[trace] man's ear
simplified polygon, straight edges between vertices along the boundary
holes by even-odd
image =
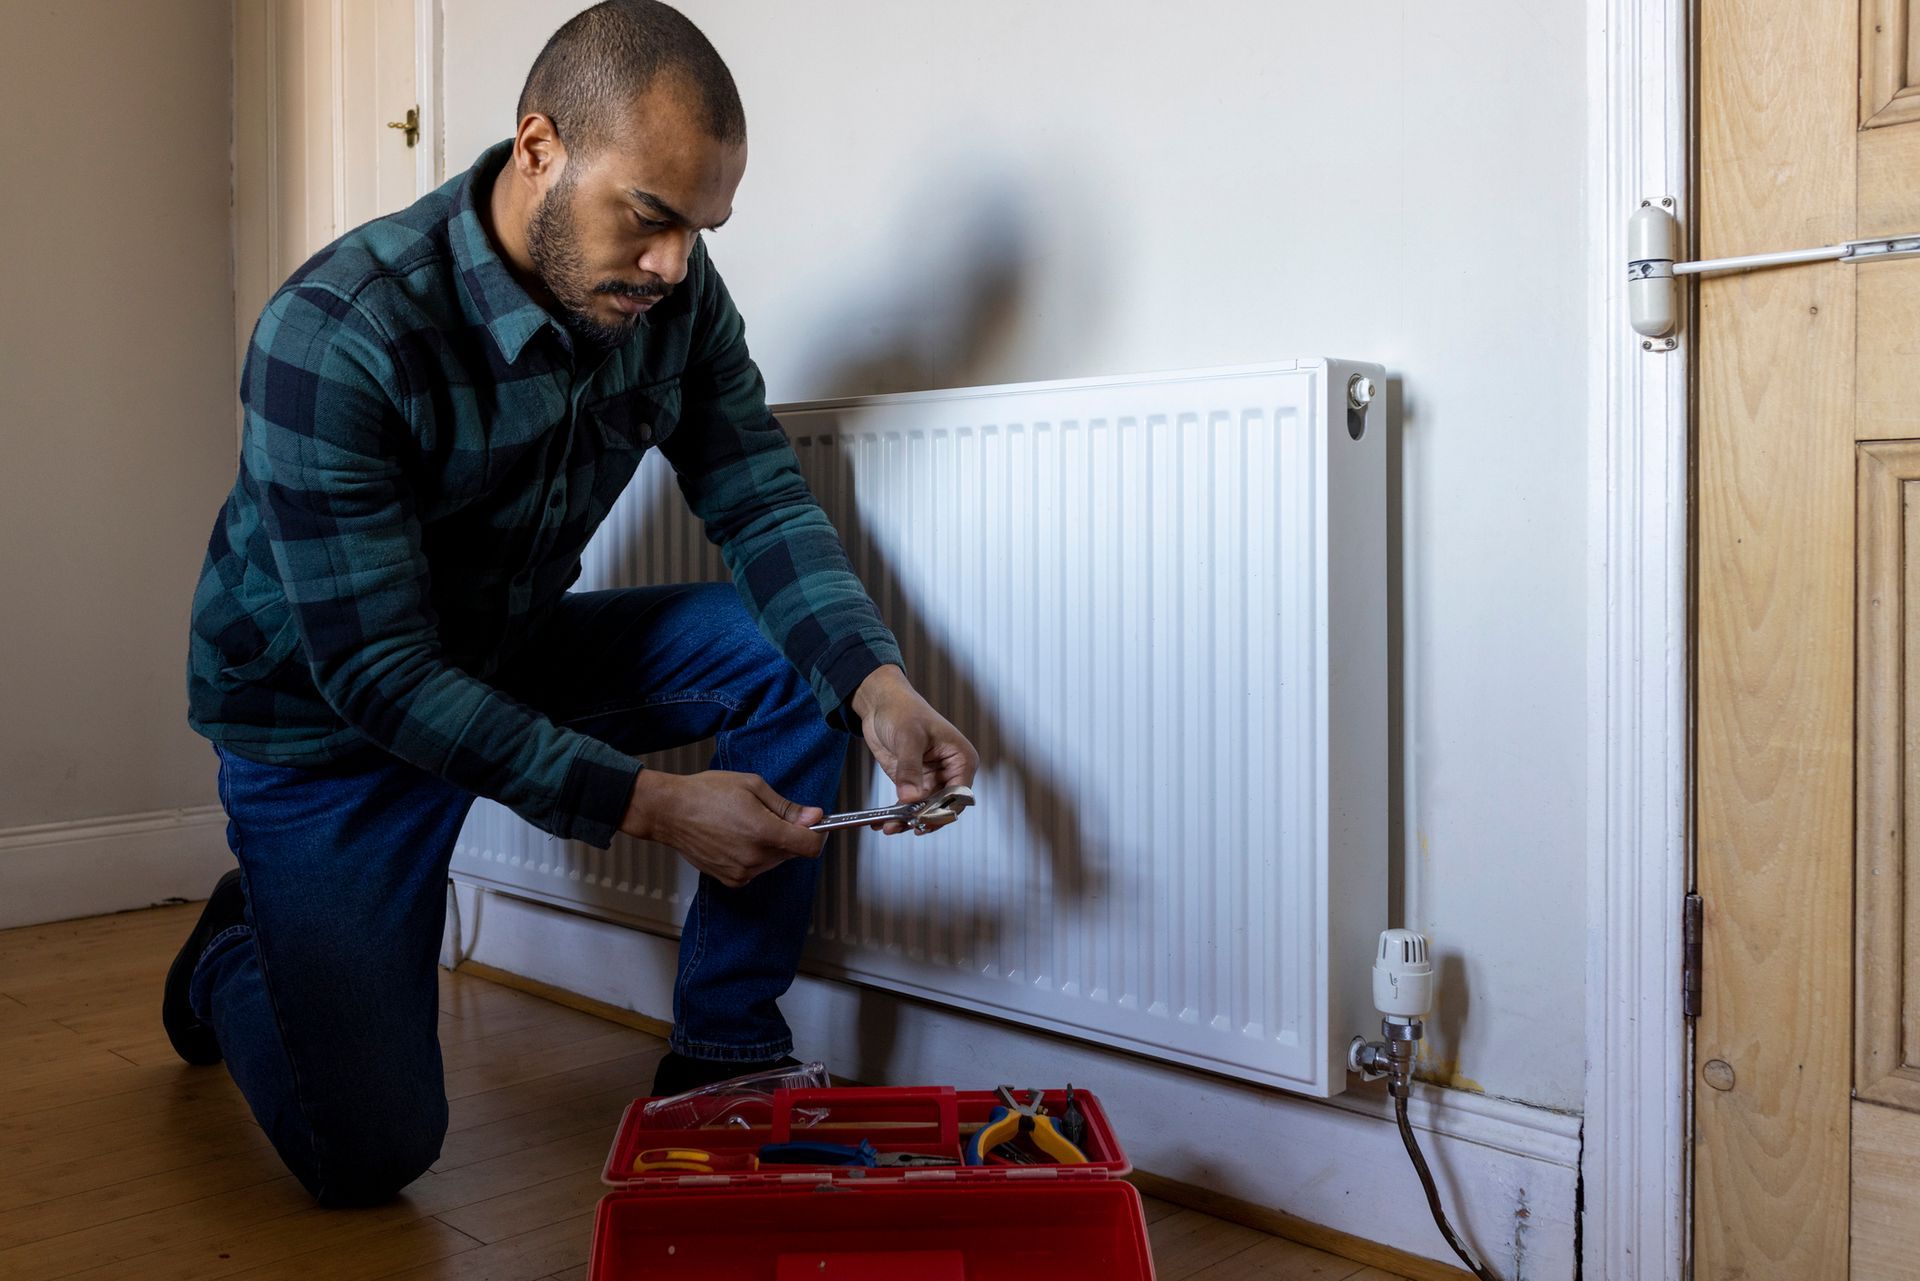
[[[513,160],[516,172],[535,189],[542,191],[556,180],[567,162],[567,151],[550,119],[542,113],[530,113],[522,120],[516,133]]]

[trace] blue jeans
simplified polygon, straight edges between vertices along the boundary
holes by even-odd
[[[196,1015],[213,1028],[231,1074],[283,1160],[317,1198],[330,1205],[383,1200],[425,1171],[438,1156],[448,1116],[437,1030],[437,970],[450,855],[474,795],[379,751],[317,769],[256,763],[217,748],[229,843],[242,869],[246,919],[210,939],[194,970],[191,997]],[[708,584],[571,593],[496,684],[560,722],[639,755],[717,735],[716,767],[760,774],[780,793],[803,804],[831,807],[850,740],[825,722],[808,684],[760,634],[731,586]],[[734,891],[703,875],[686,916],[675,992],[672,1048],[695,1057],[749,1062],[790,1053],[792,1036],[776,1004],[792,981],[810,918],[818,861],[796,858]]]

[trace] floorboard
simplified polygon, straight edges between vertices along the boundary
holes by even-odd
[[[188,1068],[175,1060],[157,1021],[164,969],[199,911],[195,903],[0,932],[0,1204],[0,1281],[449,1281],[584,1281],[599,1169],[624,1105],[645,1092],[665,1045],[650,1034],[472,976],[442,973],[440,1024],[452,1118],[439,1162],[392,1204],[356,1212],[320,1210],[285,1171],[223,1069]],[[1143,1201],[1160,1281],[1398,1281],[1355,1262],[1150,1197]]]

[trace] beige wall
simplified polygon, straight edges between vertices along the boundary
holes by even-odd
[[[229,197],[231,26],[229,0],[12,0],[0,45],[0,163],[9,187],[0,209],[0,487],[0,659],[0,900],[41,892],[59,867],[78,879],[103,872],[47,835],[18,830],[217,804],[212,751],[185,724],[184,664],[190,596],[215,511],[234,474],[235,416]],[[142,825],[108,824],[135,882],[149,860],[126,842],[164,820],[157,814]],[[218,827],[202,824],[193,840],[219,844]]]

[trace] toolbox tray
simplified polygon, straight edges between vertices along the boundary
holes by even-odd
[[[853,1144],[867,1139],[879,1150],[962,1155],[964,1142],[1002,1104],[995,1093],[934,1086],[777,1091],[762,1126],[695,1130],[646,1128],[639,1099],[623,1115],[601,1177],[611,1188],[596,1213],[590,1281],[654,1281],[663,1277],[753,1281],[1008,1281],[1045,1276],[1052,1281],[1153,1278],[1143,1205],[1124,1175],[1132,1169],[1096,1097],[1074,1091],[1086,1120],[1085,1165],[1004,1165],[940,1167],[748,1166],[761,1145],[799,1140]],[[696,1148],[713,1154],[714,1173],[632,1170],[639,1153],[657,1148]],[[1055,1119],[1065,1109],[1066,1091],[1046,1091],[1041,1102]],[[794,1112],[823,1117],[796,1130]]]
[[[852,1087],[775,1091],[764,1125],[699,1129],[657,1129],[646,1126],[643,1111],[650,1099],[638,1099],[626,1109],[602,1172],[602,1181],[614,1188],[788,1185],[838,1181],[909,1180],[943,1182],[995,1182],[1008,1179],[1115,1179],[1132,1170],[1098,1099],[1082,1090],[1074,1094],[1086,1121],[1083,1165],[916,1167],[772,1166],[750,1171],[751,1159],[761,1146],[800,1140],[851,1145],[869,1139],[879,1151],[910,1151],[962,1157],[964,1140],[984,1124],[1002,1101],[991,1091],[956,1091],[950,1087]],[[665,1148],[694,1148],[714,1154],[715,1174],[694,1174],[669,1171],[633,1172],[634,1161],[642,1151]],[[1056,1120],[1067,1106],[1065,1090],[1043,1092],[1041,1103]],[[795,1127],[796,1110],[806,1117],[824,1112],[814,1124]]]

